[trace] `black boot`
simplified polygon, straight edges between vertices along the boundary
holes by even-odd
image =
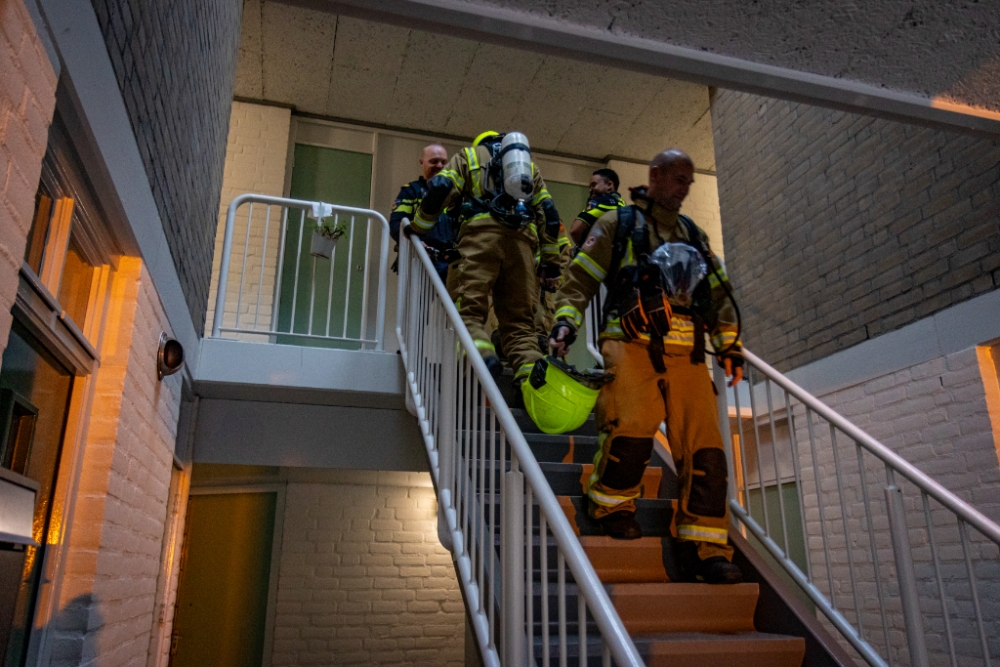
[[[743,581],[742,574],[738,566],[730,562],[724,556],[716,556],[701,560],[698,556],[698,543],[691,541],[684,540],[675,543],[675,555],[684,581],[696,583],[721,584],[737,584]]]
[[[614,539],[623,540],[634,540],[642,537],[642,533],[641,526],[635,518],[634,512],[621,511],[623,512],[614,512],[604,517],[597,519],[604,533]]]
[[[496,382],[502,373],[503,365],[500,359],[494,354],[484,355],[483,360],[493,380]]]

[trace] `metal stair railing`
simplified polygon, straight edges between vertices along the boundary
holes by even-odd
[[[1000,653],[1000,526],[745,348],[746,377],[735,390],[728,388],[724,372],[717,364],[712,370],[717,390],[721,428],[729,462],[729,503],[735,526],[775,560],[829,622],[831,629],[856,656],[873,666],[992,665],[991,657]],[[599,339],[600,299],[595,297],[587,309],[587,348],[601,365]]]
[[[858,656],[873,666],[990,665],[997,648],[1000,620],[996,600],[1000,590],[1000,526],[746,349],[746,378],[735,391],[727,388],[725,374],[717,365],[713,371],[719,392],[720,422],[730,464],[730,507],[734,520],[778,562]]]
[[[211,331],[213,339],[226,335],[250,341],[273,342],[284,340],[298,342],[308,340],[326,342],[333,346],[383,350],[390,226],[382,214],[374,210],[255,194],[235,196],[228,208]],[[328,259],[302,255],[311,242],[309,237],[324,218],[332,218],[334,226],[347,228]],[[375,323],[368,321],[372,287],[376,288]],[[373,284],[372,267],[378,266],[377,282]],[[234,258],[239,264],[238,277],[232,264]],[[374,245],[373,232],[379,234],[378,247]],[[230,278],[238,278],[238,285],[230,284]]]
[[[469,614],[486,667],[536,665],[547,667],[552,664],[566,665],[571,656],[585,667],[589,647],[599,650],[603,666],[637,667],[644,664],[510,411],[422,245],[401,234],[399,248],[399,276],[396,332],[406,373],[409,405],[419,420],[438,497],[440,517],[447,525],[443,541],[449,540],[464,590]],[[567,612],[567,568],[577,586],[577,646],[575,652],[568,635],[572,624]],[[550,552],[555,548],[555,594],[549,596]],[[556,636],[550,637],[550,606],[558,617]],[[597,636],[588,635],[588,611],[597,629]],[[498,550],[494,545],[497,526],[501,528]],[[535,606],[535,590],[540,592],[540,605]],[[535,619],[542,621],[536,638]],[[537,536],[533,524],[537,507]],[[533,556],[537,544],[538,563]]]

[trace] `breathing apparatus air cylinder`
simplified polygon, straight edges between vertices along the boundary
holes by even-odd
[[[526,203],[532,197],[534,186],[529,143],[525,135],[519,132],[511,132],[504,135],[501,143],[499,156],[501,161],[504,194],[515,202],[513,209],[514,216],[525,222],[529,221],[532,215]]]

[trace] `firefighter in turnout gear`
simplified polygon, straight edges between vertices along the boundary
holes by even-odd
[[[733,387],[742,377],[743,358],[739,341],[738,316],[723,265],[709,250],[705,233],[678,211],[693,179],[694,169],[691,159],[679,150],[664,151],[650,164],[648,189],[634,190],[635,205],[607,212],[599,218],[569,268],[557,294],[557,321],[549,341],[554,355],[563,357],[583,322],[583,311],[604,282],[609,292],[600,339],[606,371],[616,378],[602,388],[595,408],[600,447],[587,486],[591,515],[600,521],[605,532],[618,540],[641,537],[634,501],[653,449],[653,436],[664,420],[680,484],[676,518],[678,564],[686,579],[714,583],[734,583],[741,580],[740,570],[731,563],[733,550],[728,543],[727,466],[719,425],[714,387],[705,365],[705,332],[709,334]],[[658,286],[647,291],[648,259],[653,251],[667,243],[681,243],[704,261],[705,271],[692,295],[669,295]]]
[[[419,162],[422,174],[418,179],[404,185],[395,199],[389,220],[390,236],[398,245],[400,228],[404,219],[412,219],[426,191],[428,181],[440,172],[448,161],[447,153],[443,146],[431,143],[423,148]],[[422,239],[442,280],[446,280],[449,264],[459,258],[454,248],[455,234],[453,217],[444,211],[431,230]],[[396,263],[392,269],[396,271]]]
[[[579,214],[570,227],[570,235],[574,243],[578,247],[583,243],[596,221],[604,214],[626,205],[624,201],[618,192],[620,182],[617,173],[610,169],[599,169],[594,171],[589,185],[590,195],[586,209]]]
[[[539,299],[539,283],[554,288],[560,276],[558,235],[559,216],[538,169],[531,160],[526,138],[520,133],[485,132],[472,145],[456,153],[442,171],[428,182],[427,192],[418,208],[410,230],[421,236],[430,232],[442,210],[459,208],[462,223],[458,233],[458,250],[462,259],[451,268],[455,274],[450,283],[459,313],[494,377],[499,375],[501,366],[486,326],[491,293],[503,349],[510,364],[515,369],[515,382],[523,380],[541,354],[533,320]],[[539,255],[539,263],[536,268],[536,251]]]

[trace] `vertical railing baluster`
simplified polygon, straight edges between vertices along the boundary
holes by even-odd
[[[856,614],[857,629],[860,637],[864,638],[864,628],[857,587],[851,542],[851,532],[848,526],[846,503],[843,488],[842,474],[840,466],[835,426],[829,423],[831,446],[834,463],[834,467],[840,505],[845,548],[847,552],[851,588]]]
[[[759,433],[754,386],[752,380],[752,368],[747,366],[747,371],[751,409],[751,417],[755,439],[755,457],[757,462],[758,484],[760,491],[765,532],[770,538],[771,532],[769,518],[769,513],[767,507],[767,491],[763,475],[762,461],[760,452],[761,448],[761,441]]]
[[[273,334],[277,332],[279,311],[281,296],[281,289],[283,277],[283,269],[286,237],[288,230],[288,216],[289,210],[286,206],[283,210],[281,224],[279,232],[279,246],[274,295],[272,300],[271,313],[271,323],[270,330]]]
[[[567,662],[568,658],[567,651],[566,588],[565,575],[565,558],[561,548],[557,547],[557,579],[558,613],[559,653],[559,667],[567,667]]]
[[[826,532],[826,524],[823,507],[823,499],[822,478],[820,474],[817,458],[812,416],[812,411],[807,405],[806,410],[806,419],[810,443],[810,447],[816,490],[817,504],[821,537],[823,545],[828,580],[830,601],[833,608],[837,609],[832,573],[832,562],[830,558],[829,545]]]
[[[292,278],[293,282],[293,288],[292,305],[289,328],[289,333],[294,333],[295,315],[297,303],[297,297],[299,285],[299,276],[301,265],[301,257],[304,232],[305,209],[300,209],[300,222],[294,274]]]
[[[788,420],[793,469],[800,510],[801,527],[803,536],[805,563],[807,580],[812,581],[811,564],[808,545],[809,541],[806,518],[803,483],[794,416],[792,412],[791,402],[789,393],[785,391],[786,414],[788,415]]]
[[[885,646],[891,662],[891,646],[889,638],[887,615],[883,597],[881,570],[877,553],[877,548],[872,516],[870,498],[867,487],[866,472],[863,459],[863,452],[860,444],[856,442],[860,481],[862,490],[869,539],[871,558],[872,558],[876,589],[878,600]]]
[[[346,271],[346,283],[344,291],[345,297],[344,314],[344,318],[342,330],[342,337],[347,337],[347,328],[349,316],[349,309],[351,298],[351,281],[353,270],[353,250],[355,223],[355,216],[351,215],[351,220]],[[426,277],[426,272],[421,271],[421,276]]]
[[[964,520],[959,518],[958,522],[964,559],[968,576],[975,618],[979,636],[984,666],[989,667],[991,663],[988,641],[984,626],[974,570],[972,566],[967,526]]]
[[[919,595],[913,563],[903,500],[902,491],[896,483],[894,469],[887,463],[885,493],[888,512],[890,534],[892,541],[900,599],[911,667],[927,667],[929,662],[922,625],[922,615],[919,602]]]
[[[578,616],[579,654],[579,663],[580,667],[587,667],[587,633],[586,624],[587,611],[585,598],[581,589],[577,585],[577,593],[578,607],[577,612]]]
[[[332,301],[334,280],[335,276],[334,272],[337,246],[335,244],[331,252],[328,283],[327,316],[326,319],[325,336],[330,336],[330,329],[332,314]],[[334,228],[336,228],[339,215],[335,214]]]
[[[479,541],[479,556],[477,561],[480,592],[485,590],[484,581],[485,570],[484,563],[484,557],[486,545],[486,539],[485,528],[486,524],[485,507],[485,491],[486,487],[485,472],[486,427],[484,423],[484,427],[480,432],[480,436],[478,440],[479,476],[479,493],[480,499],[478,503],[479,513],[479,526],[477,530]],[[486,397],[483,391],[479,407],[482,419],[486,420]],[[480,595],[480,612],[484,611],[485,606],[485,595]],[[489,421],[492,423],[492,416]]]
[[[531,657],[534,653],[534,608],[533,599],[534,595],[533,562],[533,550],[534,546],[533,531],[533,508],[534,494],[531,485],[526,485],[525,492],[525,530],[524,537],[526,566],[525,571],[525,617],[527,636],[526,644],[529,658],[528,663],[532,662]]]
[[[952,667],[958,667],[953,635],[947,605],[947,600],[944,582],[941,572],[936,548],[928,495],[925,493],[921,493],[928,532],[929,543],[940,599],[946,638]]]
[[[361,322],[361,329],[359,333],[359,338],[363,340],[367,338],[368,296],[369,292],[371,253],[372,220],[370,216],[366,218],[366,228],[364,258],[362,301]],[[362,343],[361,348],[364,349],[366,344]],[[433,297],[433,287],[431,291]]]
[[[779,467],[777,452],[778,442],[776,433],[775,420],[771,390],[771,382],[769,378],[765,378],[765,386],[769,416],[769,421],[772,440],[772,455],[775,473],[775,479],[777,487],[778,500],[781,523],[782,533],[784,541],[783,546],[786,556],[789,555],[790,547],[789,545],[787,523],[783,495],[783,489]]]
[[[245,243],[243,256],[236,312],[236,318],[234,328],[238,330],[241,310],[242,299],[246,277],[246,265],[249,246],[249,241],[252,225],[253,201],[249,205]]]
[[[733,387],[734,398],[734,402],[736,410],[737,429],[739,434],[739,455],[742,473],[744,504],[745,509],[749,516],[753,517],[750,500],[748,470],[746,460],[746,443],[743,426],[742,410],[740,402],[739,393],[741,383]],[[752,392],[752,385],[749,384],[749,376],[745,379]]]
[[[550,627],[549,594],[548,545],[548,530],[546,518],[544,512],[540,511],[539,524],[540,565],[541,581],[541,600],[540,604],[542,644],[542,667],[551,667],[550,658]]]
[[[255,307],[253,328],[255,332],[258,328],[258,322],[259,316],[261,295],[263,290],[263,284],[265,269],[265,265],[267,254],[267,247],[269,232],[271,205],[266,206],[265,224],[261,260],[261,268],[258,287],[257,298]]]

